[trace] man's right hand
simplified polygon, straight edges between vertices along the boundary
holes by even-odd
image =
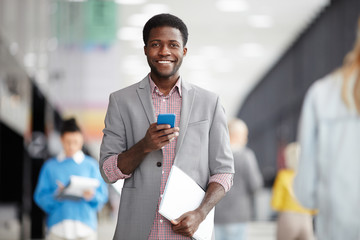
[[[171,142],[173,140],[179,135],[179,128],[177,127],[171,128],[170,125],[164,124],[159,125],[156,123],[151,124],[146,133],[144,138],[128,150],[119,154],[118,159],[117,165],[123,174],[131,174],[141,163],[146,155],[153,151],[155,151],[160,149]]]
[[[178,136],[179,136],[179,128],[177,127],[171,128],[171,126],[167,124],[163,124],[159,125],[156,123],[152,123],[148,129],[144,138],[143,141],[145,149],[145,152],[150,152],[155,151],[160,149],[171,142],[172,141]]]

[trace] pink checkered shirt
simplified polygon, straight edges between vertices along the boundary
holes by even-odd
[[[170,171],[174,161],[177,138],[163,148],[163,157],[162,174],[160,190],[160,196],[158,201],[156,214],[150,234],[148,238],[150,240],[156,239],[157,240],[173,240],[192,239],[175,233],[171,229],[171,223],[158,212],[159,207],[161,200]],[[151,79],[149,74],[150,84],[153,104],[157,118],[158,114],[169,113],[176,113],[176,119],[175,126],[179,127],[180,123],[180,117],[182,100],[181,95],[181,77],[167,96],[162,93]],[[115,182],[116,180],[130,177],[131,175],[122,174],[120,170],[117,167],[117,155],[113,155],[104,162],[103,169],[110,182]],[[226,192],[232,187],[232,174],[215,174],[209,178],[209,183],[216,182],[222,185]]]

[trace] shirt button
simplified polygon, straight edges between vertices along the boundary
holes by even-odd
[[[160,223],[164,222],[162,221],[164,220],[160,219]]]
[[[165,102],[167,100],[163,99],[162,101]]]
[[[164,171],[162,171],[162,174],[164,174]]]
[[[160,197],[163,198],[163,194],[161,194]]]
[[[156,163],[157,167],[161,167],[162,165],[162,163],[160,162],[158,162]]]

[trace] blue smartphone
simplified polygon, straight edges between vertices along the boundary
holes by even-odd
[[[172,127],[170,128],[174,128],[175,125],[175,121],[176,115],[172,113],[168,114],[159,114],[158,116],[157,123],[158,125],[163,124],[168,124]]]

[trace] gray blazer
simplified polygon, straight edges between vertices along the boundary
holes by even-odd
[[[234,167],[233,158],[230,146],[226,118],[223,107],[220,105],[218,96],[210,92],[182,80],[182,104],[179,135],[177,141],[174,163],[196,181],[203,189],[207,188],[209,176],[220,173],[234,173]],[[109,104],[105,120],[104,134],[100,152],[100,171],[105,181],[109,182],[102,168],[104,161],[109,157],[127,150],[143,138],[150,124],[156,122],[155,113],[152,102],[150,86],[148,77],[145,77],[142,81],[113,93],[110,96]],[[150,153],[133,173],[131,177],[125,180],[122,192],[117,224],[114,239],[147,239],[155,217],[157,205],[160,193],[160,185],[162,170],[157,163],[163,161],[162,151],[158,150]]]

